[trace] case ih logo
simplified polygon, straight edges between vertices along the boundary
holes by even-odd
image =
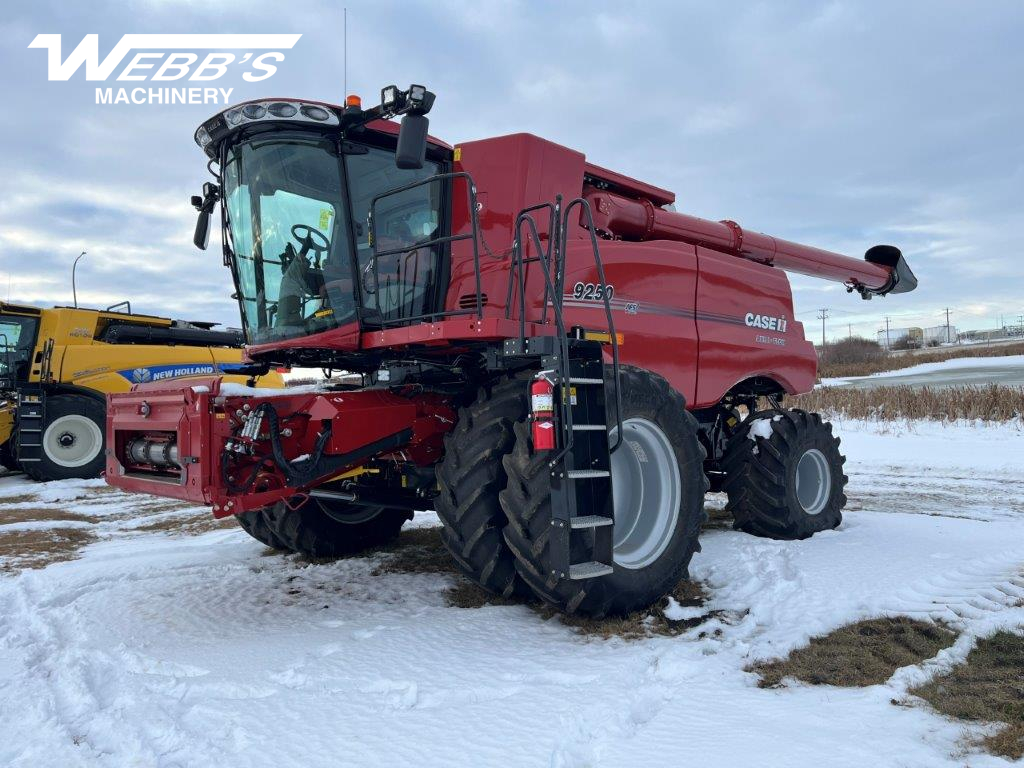
[[[137,82],[148,81],[161,83],[186,80],[190,83],[207,83],[218,80],[230,71],[239,71],[246,82],[259,82],[272,76],[285,56],[283,50],[291,49],[300,38],[301,34],[128,34],[123,36],[104,59],[100,60],[98,35],[89,33],[63,61],[60,34],[38,34],[28,47],[47,49],[48,80],[67,81],[84,65],[86,80],[105,81],[117,72],[116,81]],[[186,87],[118,87],[96,88],[96,104],[166,104],[229,103],[233,88],[190,86]],[[205,51],[202,57],[192,51]]]
[[[751,313],[745,315],[744,321],[747,326],[761,329],[785,332],[787,327],[787,319],[780,317],[776,317]]]

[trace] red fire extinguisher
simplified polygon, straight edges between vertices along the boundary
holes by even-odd
[[[541,371],[534,379],[531,385],[531,402],[532,436],[533,447],[535,451],[553,450],[556,445],[556,441],[554,417],[554,386],[549,377],[550,371]]]

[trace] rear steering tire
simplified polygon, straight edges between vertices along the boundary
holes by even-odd
[[[842,510],[847,500],[843,491],[848,479],[843,472],[844,456],[839,452],[840,439],[832,434],[832,426],[817,414],[792,409],[760,412],[751,415],[729,442],[722,463],[725,474],[724,489],[728,495],[727,509],[733,514],[735,528],[755,535],[778,539],[805,539],[817,532],[837,528],[842,520]]]
[[[22,470],[35,480],[46,481],[77,478],[94,478],[100,475],[105,465],[105,405],[90,397],[71,395],[57,395],[47,398],[45,406],[45,418],[40,435],[34,436],[41,444],[40,461],[25,461],[21,463]]]
[[[698,534],[704,518],[703,501],[708,484],[703,468],[705,452],[699,440],[697,422],[685,407],[685,399],[661,377],[638,369],[622,367],[621,391],[624,440],[612,457],[612,481],[615,505],[613,573],[596,578],[579,580],[560,578],[551,569],[550,534],[552,516],[549,453],[533,453],[528,424],[516,424],[516,445],[504,462],[509,481],[500,502],[509,520],[504,537],[515,556],[518,573],[539,597],[568,613],[577,613],[595,617],[623,614],[646,607],[672,590],[685,576],[694,552],[699,551]],[[570,562],[589,561],[593,531],[573,532]],[[614,403],[607,404],[607,423],[614,423]]]
[[[280,548],[314,558],[336,558],[356,554],[367,549],[387,544],[396,538],[405,522],[413,518],[412,511],[405,509],[363,506],[332,500],[309,497],[298,507],[291,509],[281,502],[261,510],[271,535],[268,539],[280,543]],[[259,540],[269,543],[254,534]]]

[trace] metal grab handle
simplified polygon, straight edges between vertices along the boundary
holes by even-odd
[[[601,257],[591,207],[586,199],[579,197],[571,201],[565,208],[562,220],[559,251],[564,255],[567,242],[567,233],[570,214],[574,207],[579,206],[586,217],[586,226],[590,239],[600,284],[604,286],[603,301],[609,333],[612,345],[615,404],[616,442],[609,450],[612,454],[622,445],[623,435],[621,413],[622,409],[621,400],[619,345],[610,304],[610,297],[607,288],[607,282]]]

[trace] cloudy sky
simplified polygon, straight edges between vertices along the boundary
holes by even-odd
[[[676,191],[680,210],[858,256],[879,241],[900,246],[920,279],[918,292],[866,303],[834,284],[794,278],[798,317],[815,329],[815,309],[830,307],[829,335],[873,334],[887,314],[895,325],[939,325],[948,306],[962,328],[991,328],[1024,312],[1024,45],[1024,5],[1019,2],[666,2],[464,3],[440,0],[418,4],[349,1],[349,91],[372,96],[386,83],[426,82],[439,96],[431,117],[433,133],[451,142],[525,130],[584,151],[590,160]],[[217,106],[99,105],[82,69],[66,83],[46,81],[46,51],[27,47],[39,33],[61,34],[65,57],[87,33],[98,33],[101,58],[127,33],[301,33],[272,80],[252,84],[231,73],[215,85],[235,88],[231,101],[287,94],[337,102],[343,98],[342,4],[322,2],[49,2],[43,1],[6,7],[0,26],[0,64],[4,73],[0,163],[0,296],[26,302],[69,303],[71,262],[84,249],[78,277],[80,303],[104,306],[126,298],[139,310],[238,324],[228,278],[215,246],[204,254],[190,245],[195,215],[187,200],[209,178],[192,132]]]

